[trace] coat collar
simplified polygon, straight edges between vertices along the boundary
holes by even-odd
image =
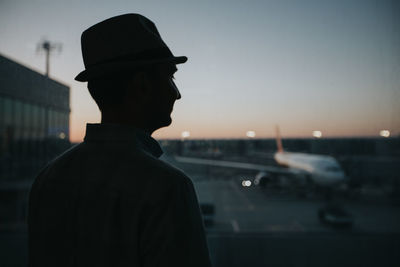
[[[163,154],[163,152],[158,142],[147,133],[141,129],[136,128],[131,126],[115,124],[89,124],[89,122],[86,126],[86,134],[83,142],[133,142],[143,150],[158,158]]]

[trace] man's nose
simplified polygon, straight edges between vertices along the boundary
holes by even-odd
[[[181,99],[181,95],[179,90],[177,89],[179,88],[176,88],[177,98],[176,96],[177,101],[179,99]]]
[[[173,80],[171,80],[173,86],[175,90],[176,96],[176,100],[181,99],[181,95],[179,90]]]

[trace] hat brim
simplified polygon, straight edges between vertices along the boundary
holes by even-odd
[[[181,64],[187,61],[187,56],[180,56],[178,57],[172,57],[159,59],[136,61],[120,61],[107,63],[99,65],[93,66],[79,73],[75,78],[76,81],[85,82],[90,81],[88,80],[107,74],[111,74],[123,70],[133,69],[146,66],[157,64],[168,63],[168,62],[176,64]]]

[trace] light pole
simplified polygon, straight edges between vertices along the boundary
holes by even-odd
[[[37,48],[37,52],[43,51],[45,52],[46,60],[46,69],[45,76],[48,77],[49,77],[50,67],[50,56],[53,51],[56,51],[61,52],[62,48],[62,44],[60,43],[52,43],[49,41],[45,39],[44,39],[38,43]]]

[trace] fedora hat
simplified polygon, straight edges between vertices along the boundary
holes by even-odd
[[[162,39],[154,23],[145,17],[139,14],[125,14],[110,18],[92,26],[83,32],[81,38],[81,43],[82,53],[85,69],[76,76],[75,80],[83,82],[107,74],[117,73],[122,70],[127,70],[150,65],[169,62],[176,64],[187,62],[187,57],[183,56],[175,57]]]

